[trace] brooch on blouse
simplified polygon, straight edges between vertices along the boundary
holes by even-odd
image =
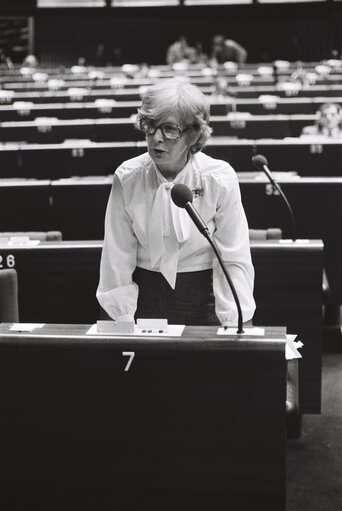
[[[197,189],[193,189],[192,192],[194,198],[203,197],[204,193],[204,192],[203,188],[195,188]]]

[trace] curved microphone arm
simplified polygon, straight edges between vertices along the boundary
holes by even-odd
[[[203,232],[203,234],[209,242],[213,249],[222,269],[225,276],[231,289],[236,305],[238,313],[238,325],[237,334],[244,334],[243,323],[243,318],[242,311],[240,303],[235,287],[227,270],[221,256],[218,248],[215,242],[211,237],[208,231],[207,232]]]
[[[296,223],[294,214],[291,206],[287,198],[279,184],[273,179],[270,179],[271,183],[273,184],[280,194],[284,201],[287,207],[290,214],[292,226],[292,240],[296,242],[297,237],[296,236]],[[266,175],[268,175],[267,172]]]
[[[178,183],[174,185],[171,191],[171,196],[172,200],[176,206],[185,209],[201,233],[208,241],[212,247],[218,260],[232,292],[238,312],[238,327],[237,334],[244,334],[243,325],[243,317],[240,302],[236,290],[227,270],[221,257],[219,250],[214,241],[211,237],[208,228],[199,214],[192,204],[193,196],[192,192],[186,185]]]
[[[292,240],[296,242],[296,222],[294,214],[291,206],[281,187],[273,177],[271,172],[268,167],[268,163],[266,158],[263,155],[259,154],[252,157],[252,161],[255,167],[260,171],[260,170],[264,172],[268,178],[270,182],[277,190],[284,201],[288,210],[290,214],[292,226]]]

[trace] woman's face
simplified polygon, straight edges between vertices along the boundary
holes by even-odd
[[[169,139],[164,136],[160,128],[158,128],[155,133],[150,135],[148,133],[146,136],[148,151],[152,159],[165,178],[173,179],[184,167],[187,163],[189,151],[189,131],[187,131],[178,138],[174,140]],[[186,126],[182,125],[177,117],[171,115],[159,122],[154,122],[154,124],[157,128],[161,124],[172,124],[178,126],[182,129],[186,129]]]

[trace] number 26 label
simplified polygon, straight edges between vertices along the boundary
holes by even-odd
[[[13,254],[8,254],[8,255],[4,257],[1,254],[0,257],[0,269],[3,268],[14,268],[15,266],[15,258]]]

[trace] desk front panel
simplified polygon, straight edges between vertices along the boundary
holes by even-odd
[[[50,181],[46,180],[37,181],[33,180],[0,180],[0,233],[6,231],[46,231],[52,229],[53,221],[50,199]]]
[[[5,332],[6,326],[2,325],[0,337],[0,392],[3,418],[0,425],[1,450],[0,467],[5,498],[12,511],[59,509],[70,511],[77,509],[125,510],[130,511],[154,509],[186,511],[193,509],[200,511],[223,510],[233,505],[235,510],[285,511],[285,423],[286,369],[284,353],[284,334],[239,340],[233,337],[217,339],[216,334],[188,334],[185,339],[108,337],[93,338],[84,335],[85,329],[56,325],[49,328],[50,335],[35,331],[29,335]],[[129,357],[126,352],[134,354],[128,370]]]
[[[255,152],[263,154],[268,159],[269,167],[272,171],[295,171],[302,176],[314,176],[318,177],[333,176],[342,176],[342,138],[317,137],[291,139],[281,141],[264,139],[256,140]]]

